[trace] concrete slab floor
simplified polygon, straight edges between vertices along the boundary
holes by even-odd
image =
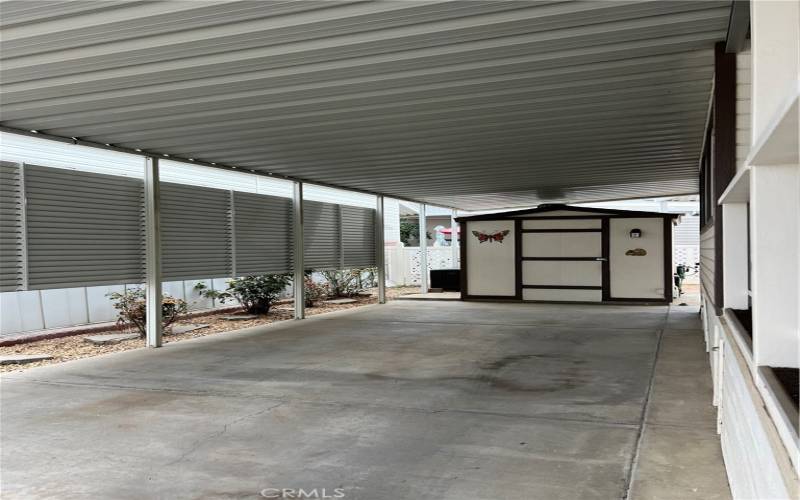
[[[454,499],[574,499],[729,498],[714,421],[702,335],[693,319],[697,311],[656,306],[600,306],[404,301],[352,310],[177,343],[155,350],[140,349],[2,376],[2,485],[4,498],[260,498],[285,488],[355,499],[435,498]]]

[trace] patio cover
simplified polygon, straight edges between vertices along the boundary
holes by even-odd
[[[1,6],[0,80],[3,129],[71,139],[263,173],[268,173],[464,209],[480,209],[693,193],[697,191],[697,168],[711,88],[714,43],[725,39],[731,5],[729,1],[557,2],[404,2],[252,1],[184,2],[6,1]]]

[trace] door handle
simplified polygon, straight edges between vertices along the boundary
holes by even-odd
[[[604,257],[598,257],[594,259],[597,261],[607,261],[608,259]]]

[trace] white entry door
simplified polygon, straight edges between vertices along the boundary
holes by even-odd
[[[566,301],[599,302],[603,300],[603,286],[604,266],[607,261],[604,250],[603,239],[604,226],[602,218],[587,218],[570,217],[550,219],[541,218],[522,220],[521,269],[522,300],[547,301]]]

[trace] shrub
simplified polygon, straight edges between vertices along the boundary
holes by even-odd
[[[118,317],[117,324],[121,327],[132,325],[139,331],[140,337],[146,337],[146,297],[145,290],[141,289],[135,289],[133,290],[128,290],[122,293],[112,293],[107,295],[111,300],[115,301],[114,306],[118,313]],[[184,300],[175,298],[168,295],[162,295],[162,328],[166,329],[176,320],[179,315],[187,312],[188,308],[187,304]]]
[[[375,268],[359,268],[347,270],[332,270],[320,272],[328,282],[330,289],[330,295],[337,297],[352,297],[365,289],[376,285],[375,274]]]
[[[290,275],[284,274],[265,275],[267,274],[232,279],[228,281],[228,288],[223,292],[208,289],[203,282],[197,283],[194,288],[203,297],[216,299],[223,303],[234,299],[239,302],[248,313],[255,314],[267,314],[272,304],[291,281]]]
[[[330,288],[328,284],[315,282],[308,274],[304,279],[305,303],[306,307],[313,307],[318,302],[330,296]]]

